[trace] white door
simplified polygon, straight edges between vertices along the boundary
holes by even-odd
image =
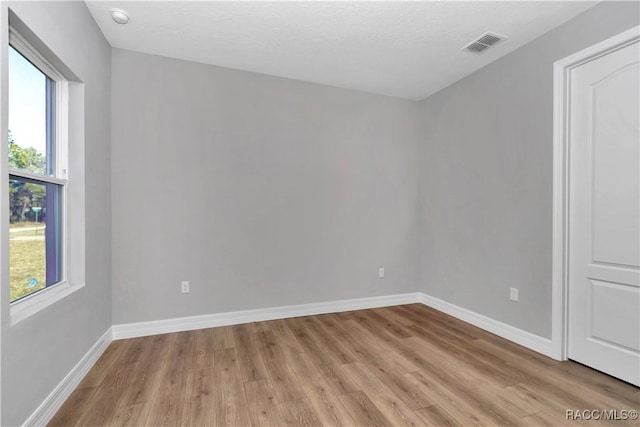
[[[625,47],[616,49],[570,70],[569,121],[569,305],[568,310],[569,358],[634,384],[640,385],[640,122],[639,94],[640,86],[639,44],[637,40]]]

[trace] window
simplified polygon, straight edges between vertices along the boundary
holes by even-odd
[[[67,88],[66,81],[47,61],[14,31],[10,29],[10,43],[8,57],[9,108],[8,163],[9,197],[9,252],[10,302],[15,303],[36,293],[62,282],[64,278],[64,236],[65,196],[67,179],[65,138],[61,131],[66,108],[64,101]]]

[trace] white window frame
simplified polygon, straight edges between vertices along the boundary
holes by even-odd
[[[2,179],[8,179],[10,175],[58,185],[61,192],[60,222],[62,229],[60,235],[61,242],[59,255],[61,259],[60,281],[34,293],[10,303],[10,320],[11,326],[27,318],[84,286],[71,286],[67,278],[68,257],[67,244],[67,218],[68,151],[69,82],[58,70],[13,28],[9,25],[9,44],[55,83],[55,140],[54,144],[55,156],[54,175],[39,174],[14,168],[8,168],[8,174]]]

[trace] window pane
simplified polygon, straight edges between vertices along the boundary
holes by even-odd
[[[9,156],[9,166],[18,169],[50,175],[54,174],[53,166],[54,128],[55,83],[13,48],[9,45]]]
[[[61,280],[61,220],[60,210],[62,190],[59,185],[10,176],[9,182],[10,200],[9,264],[10,270],[10,298],[11,302],[38,291]]]

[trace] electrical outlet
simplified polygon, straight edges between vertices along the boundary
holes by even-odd
[[[186,293],[190,293],[190,282],[188,281],[182,281],[181,284],[181,293],[186,294]]]
[[[380,267],[378,271],[378,274],[379,278],[384,278],[385,276],[385,269],[382,267]]]
[[[518,302],[519,297],[517,288],[510,288],[510,300],[516,302]]]

